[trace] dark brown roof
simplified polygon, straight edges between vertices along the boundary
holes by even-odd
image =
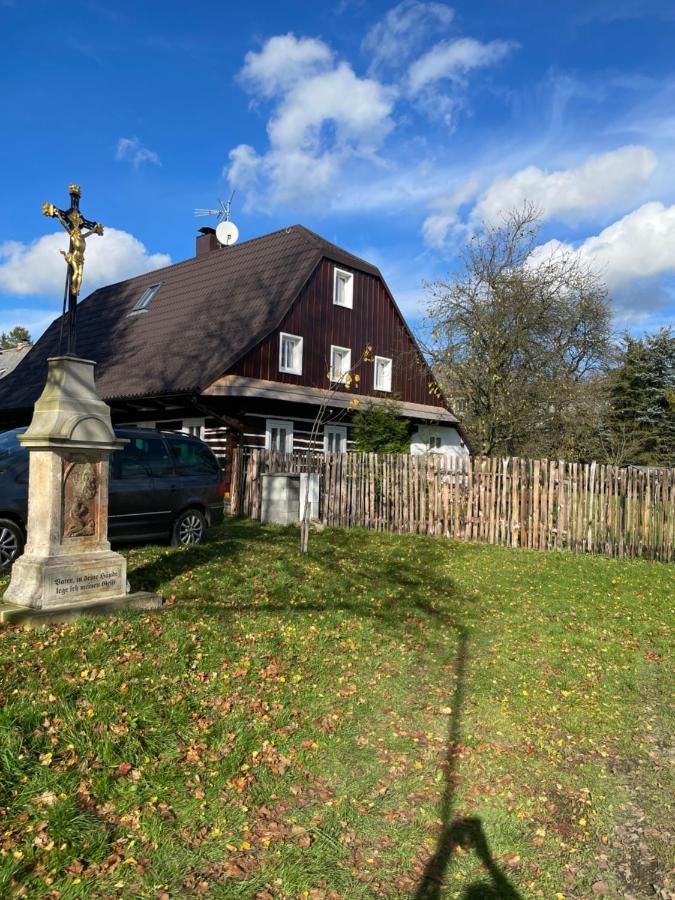
[[[78,305],[77,353],[80,357],[97,360],[96,376],[99,393],[104,400],[172,394],[197,393],[214,381],[277,326],[322,257],[379,276],[380,270],[297,224],[288,228],[96,290]],[[32,406],[45,384],[48,357],[57,355],[61,318],[51,325],[19,366],[0,381],[0,409],[24,409]],[[128,315],[147,287],[162,282],[146,312]]]

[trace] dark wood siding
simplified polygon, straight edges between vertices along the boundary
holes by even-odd
[[[374,354],[393,359],[392,394],[403,401],[444,407],[444,401],[430,392],[431,373],[419,354],[391,300],[382,281],[373,275],[354,270],[353,309],[348,309],[333,304],[333,281],[335,264],[325,258],[319,265],[278,328],[241,359],[228,373],[278,382],[324,388],[329,386],[327,375],[330,364],[330,348],[332,344],[351,348],[353,365],[368,344],[372,344]],[[285,332],[303,337],[303,374],[299,376],[279,372],[279,332]],[[389,392],[374,391],[374,364],[362,363],[357,370],[361,378],[358,395],[390,396]]]

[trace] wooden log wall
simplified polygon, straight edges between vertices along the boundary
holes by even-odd
[[[348,453],[330,455],[316,454],[311,468],[321,474],[320,517],[330,527],[359,527],[396,533],[419,533],[512,547],[598,553],[613,557],[639,557],[667,562],[675,561],[675,469],[644,469],[573,463],[562,460],[478,457],[461,461],[441,455],[386,455]],[[234,454],[231,508],[233,513],[259,519],[262,493],[262,475],[266,472],[303,472],[307,463],[305,454],[284,455],[256,449],[246,454],[239,448]]]

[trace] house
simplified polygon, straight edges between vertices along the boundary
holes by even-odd
[[[396,397],[402,412],[413,424],[412,452],[441,451],[461,455],[468,454],[460,425],[443,397],[379,270],[298,224],[230,247],[221,247],[211,229],[203,229],[196,242],[196,255],[189,260],[93,291],[78,307],[77,355],[95,360],[98,391],[111,408],[114,423],[140,424],[186,431],[206,438],[221,459],[226,473],[234,446],[289,451],[307,449],[313,420],[331,382],[355,364],[368,344],[374,361],[360,365],[358,396],[378,402]],[[0,382],[0,428],[26,424],[45,381],[48,357],[58,355],[60,322],[56,319],[15,371]],[[350,402],[355,393],[339,383],[331,404],[333,422],[327,424],[321,436],[326,451],[346,451],[350,444]]]
[[[23,359],[27,355],[33,345],[27,342],[18,342],[16,346],[4,349],[0,349],[0,379],[9,374]]]

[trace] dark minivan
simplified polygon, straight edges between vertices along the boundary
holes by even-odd
[[[201,543],[208,526],[221,523],[223,516],[224,480],[218,461],[208,446],[199,439],[182,434],[129,427],[114,429],[117,437],[127,439],[126,447],[111,454],[109,490],[109,537],[111,541],[140,541],[171,538],[172,543],[187,545]],[[23,552],[26,530],[28,486],[28,451],[16,439],[26,429],[17,429],[0,434],[0,569],[8,566]]]

